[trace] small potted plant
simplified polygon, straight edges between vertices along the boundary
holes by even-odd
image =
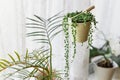
[[[97,80],[112,80],[113,72],[114,74],[115,69],[117,66],[114,62],[109,59],[105,57],[105,54],[104,56],[104,60],[99,61],[101,62],[96,63],[95,76]]]
[[[95,24],[96,26],[96,22],[95,17],[90,11],[95,8],[94,7],[94,6],[91,7],[87,9],[88,10],[78,12],[78,11],[70,13],[68,13],[68,14],[64,16],[63,21],[63,28],[65,35],[65,40],[64,38],[65,47],[64,45],[65,49],[65,60],[66,60],[65,73],[67,78],[69,75],[69,56],[70,50],[69,52],[70,48],[70,44],[72,43],[73,53],[73,58],[75,57],[76,51],[76,42],[82,43],[88,40],[89,44],[91,44],[92,40],[92,31],[93,33],[92,22],[94,26]],[[68,80],[70,78],[66,79]],[[71,42],[70,40],[71,38]]]
[[[76,37],[76,41],[78,42],[82,42],[82,43],[86,41],[87,41],[88,35],[90,30],[92,26],[92,24],[93,22],[95,26],[96,24],[95,16],[90,12],[89,11],[95,8],[93,7],[95,6],[93,6],[89,8],[85,11],[82,11],[78,12],[78,11],[70,13],[68,13],[68,14],[64,16],[63,23],[63,29],[65,33],[67,33],[68,30],[71,25],[72,33],[73,37]],[[69,20],[71,20],[71,23],[69,23]],[[68,34],[64,34],[67,35],[68,35]]]
[[[94,57],[99,56],[103,56],[103,59],[100,59],[94,62],[95,64],[95,76],[96,80],[112,80],[112,77],[115,70],[117,66],[117,65],[114,61],[113,59],[109,58],[112,54],[110,53],[112,53],[110,45],[109,40],[106,40],[105,44],[100,48],[97,48],[91,45],[90,54],[90,59],[92,59]],[[107,56],[109,57],[106,57]]]
[[[102,60],[96,63],[95,72],[95,76],[97,80],[112,80],[113,74],[115,70],[115,69],[117,66],[117,64],[113,61],[106,57],[105,56],[104,54],[103,57],[104,55],[104,60]]]
[[[103,32],[99,31],[99,29],[96,29],[103,35],[104,39],[102,39],[106,42],[99,48],[95,47],[92,45],[90,45],[91,49],[90,47],[90,60],[93,58],[97,56],[103,56],[102,60],[101,57],[99,60],[98,57],[96,61],[96,59],[94,59],[95,67],[95,74],[96,80],[111,80],[114,72],[117,66],[119,59],[118,61],[119,58],[114,57],[116,56],[112,56],[113,54],[111,53],[113,53],[110,45],[110,41],[108,40]]]

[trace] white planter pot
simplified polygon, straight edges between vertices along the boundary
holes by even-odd
[[[112,68],[106,68],[100,67],[96,65],[95,66],[95,80],[112,80],[113,74],[115,70],[115,69],[117,66],[117,65],[114,61],[113,63],[114,67]]]
[[[120,80],[120,68],[116,68],[115,71],[113,78],[115,80]]]

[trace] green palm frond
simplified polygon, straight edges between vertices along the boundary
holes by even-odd
[[[35,80],[43,80],[44,77],[45,80],[49,80],[50,74],[49,76],[50,71],[49,64],[49,57],[50,59],[49,53],[49,49],[44,49],[44,47],[41,48],[37,50],[34,50],[31,54],[30,52],[29,54],[27,49],[26,52],[24,59],[22,59],[18,52],[14,51],[15,55],[16,55],[15,57],[10,54],[7,55],[10,57],[11,61],[10,61],[6,59],[0,59],[0,71],[2,71],[8,68],[13,70],[15,71],[9,72],[6,74],[5,74],[4,78],[5,76],[4,80],[8,79],[9,78],[15,77],[19,78],[23,80],[34,77],[35,78],[37,79]],[[53,75],[53,78],[54,76],[57,80],[61,80],[56,78],[61,78],[58,75],[57,71],[56,70],[56,75]],[[35,74],[38,74],[39,72],[39,76]]]
[[[56,33],[58,33],[62,32],[62,27],[61,29],[62,24],[62,20],[63,16],[60,16],[60,13],[57,13],[57,14],[53,16],[46,20],[43,18],[37,15],[34,15],[34,19],[30,18],[28,18],[31,22],[30,24],[30,22],[26,24],[27,26],[27,28],[31,28],[32,30],[32,32],[27,33],[28,38],[29,37],[33,36],[33,41],[35,41],[39,43],[49,43],[49,41],[53,39]]]
[[[31,77],[35,76],[30,74],[32,73],[33,74],[37,73],[35,72],[40,70],[39,69],[43,70],[47,72],[49,72],[48,67],[48,58],[49,60],[48,50],[40,50],[35,52],[39,52],[40,53],[36,53],[42,57],[37,58],[33,56],[35,55],[34,54],[32,51],[31,55],[32,53],[33,55],[30,56],[32,57],[34,58],[31,58],[30,57],[29,53],[28,55],[28,50],[27,50],[24,58],[26,59],[21,59],[21,57],[18,52],[15,51],[14,53],[16,54],[17,58],[17,59],[10,54],[8,54],[9,58],[10,56],[11,62],[8,60],[4,59],[0,59],[0,71],[2,71],[8,68],[14,69],[16,71],[8,73],[6,77],[6,79],[16,74],[17,73],[18,73],[22,76],[23,74],[25,79],[25,77]],[[27,73],[29,74],[24,75],[24,72],[28,69],[30,69],[28,68],[33,68],[33,70],[31,71],[28,70]],[[21,76],[20,78],[22,78]]]
[[[20,56],[18,53],[19,52],[14,51],[14,52],[16,55],[19,61],[21,61]]]
[[[11,54],[8,54],[8,55],[13,62],[16,62],[14,58]]]
[[[48,78],[43,80],[52,80],[52,76],[53,78],[52,74],[53,70],[52,72],[52,46],[51,42],[54,38],[54,37],[60,33],[61,31],[62,33],[62,26],[61,28],[62,24],[62,20],[63,16],[60,16],[60,13],[57,13],[57,14],[47,19],[45,19],[37,15],[34,15],[34,18],[27,18],[32,22],[30,23],[25,24],[27,25],[27,28],[32,29],[32,31],[28,33],[27,34],[28,37],[33,37],[33,41],[36,41],[37,43],[41,43],[46,45],[46,43],[48,47],[49,45],[49,56],[47,57],[50,57],[49,62],[50,70],[48,75],[45,77],[49,77]],[[47,64],[48,62],[46,63],[45,64],[45,65],[43,64],[45,66]],[[45,61],[47,60],[43,61],[44,62],[47,62]]]

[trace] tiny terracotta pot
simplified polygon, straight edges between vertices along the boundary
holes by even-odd
[[[113,68],[106,68],[95,65],[95,80],[112,80],[113,75],[115,70],[117,66],[117,65],[114,61],[113,66]]]
[[[87,41],[88,36],[90,29],[90,22],[85,22],[87,23],[77,23],[78,26],[76,28],[76,41],[79,42],[83,43],[83,42]]]

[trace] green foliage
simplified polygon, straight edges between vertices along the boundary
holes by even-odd
[[[60,33],[61,31],[62,33],[62,27],[61,29],[62,23],[61,24],[62,19],[62,16],[60,16],[60,13],[57,14],[47,19],[45,19],[41,17],[37,16],[39,15],[34,15],[35,19],[31,18],[27,18],[31,21],[33,22],[27,23],[27,28],[30,28],[35,31],[28,33],[27,34],[28,37],[32,37],[32,35],[34,39],[32,40],[35,41],[38,43],[42,43],[42,45],[45,44],[46,46],[46,43],[49,48],[50,57],[49,62],[50,60],[50,74],[48,75],[51,75],[50,78],[50,80],[52,80],[52,45],[51,42],[54,38],[54,37]]]
[[[120,55],[117,56],[113,55],[112,54],[111,59],[117,63],[120,68]]]
[[[14,75],[18,77],[23,80],[32,78],[33,76],[35,79],[36,80],[52,80],[56,79],[59,80],[63,79],[59,76],[61,74],[54,70],[53,71],[52,64],[52,46],[51,42],[57,34],[58,35],[61,31],[62,33],[62,27],[61,29],[62,24],[61,22],[63,17],[59,15],[61,14],[59,13],[57,13],[57,14],[47,19],[42,18],[37,15],[34,15],[34,18],[26,18],[30,21],[26,24],[27,28],[32,32],[27,33],[28,38],[29,37],[32,37],[33,41],[37,41],[35,42],[42,44],[42,46],[46,46],[44,47],[48,49],[46,49],[40,48],[40,50],[36,50],[31,53],[28,54],[28,50],[27,50],[23,60],[21,56],[20,56],[18,52],[14,52],[17,58],[17,60],[10,54],[7,55],[10,57],[11,61],[4,59],[0,59],[0,71],[2,71],[8,68],[11,68],[15,70],[14,72],[10,73],[9,72],[7,76],[6,74],[6,79]],[[16,75],[18,73],[20,74],[17,76]]]
[[[20,54],[15,51],[14,53],[15,53],[17,58],[16,58],[9,54],[7,55],[10,57],[11,61],[10,61],[6,59],[0,59],[0,71],[2,71],[8,68],[14,70],[10,72],[6,75],[5,74],[5,79],[14,77],[14,76],[21,79],[22,80],[31,79],[29,78],[34,78],[36,80],[50,80],[50,75],[49,60],[50,57],[48,53],[49,53],[49,50],[47,50],[42,47],[43,48],[37,49],[39,50],[34,50],[33,52],[28,54],[28,50],[27,49],[26,54],[24,58],[22,60],[22,56],[18,55]],[[59,75],[60,73],[56,71],[53,71],[52,79],[53,80],[53,78],[55,78],[59,80],[63,79],[62,78],[61,79]]]
[[[102,55],[103,56],[113,53],[111,51],[110,43],[107,39],[105,43],[101,48],[97,48],[91,45],[89,46],[91,47],[90,52],[90,60],[94,57]]]
[[[112,54],[112,52],[109,40],[107,40],[103,32],[101,32],[104,38],[105,42],[101,48],[97,48],[91,45],[89,46],[91,47],[90,52],[90,60],[94,57],[102,55],[104,59],[104,61],[101,61],[99,64],[98,62],[99,66],[104,67],[108,67],[106,68],[113,66],[112,62],[109,60],[109,59]]]
[[[65,49],[65,56],[66,64],[65,69],[66,75],[64,76],[68,79],[66,80],[69,80],[69,51],[70,53],[69,49],[70,51],[69,42],[70,44],[69,39],[69,33],[70,35],[69,30],[69,26],[73,26],[71,27],[73,40],[72,45],[74,49],[72,50],[74,50],[73,55],[73,59],[75,57],[76,51],[76,29],[77,23],[82,23],[91,22],[91,24],[88,40],[89,44],[93,43],[92,42],[92,33],[93,31],[92,26],[92,22],[95,26],[97,22],[96,21],[94,15],[91,14],[93,13],[88,12],[84,12],[80,11],[82,12],[76,12],[68,13],[68,14],[64,16],[63,21],[63,28],[65,35],[65,41],[64,39],[65,47],[64,45]],[[69,19],[71,19],[71,24],[69,23]]]
[[[31,22],[26,24],[27,26],[27,28],[31,28],[32,30],[32,32],[27,33],[28,38],[29,37],[32,37],[33,35],[33,41],[35,41],[39,43],[44,43],[49,44],[50,42],[51,41],[52,41],[55,36],[61,32],[62,32],[61,26],[62,26],[61,20],[62,22],[61,18],[62,20],[62,16],[58,15],[61,13],[59,13],[55,15],[46,20],[46,19],[43,18],[38,16],[39,15],[34,15],[34,18],[36,19],[28,18]]]
[[[77,23],[84,23],[89,21],[94,23],[94,25],[96,25],[96,21],[94,15],[92,13],[88,12],[81,12],[83,11],[79,12],[75,11],[77,12],[68,13],[67,16],[67,17],[72,18],[72,22]]]

